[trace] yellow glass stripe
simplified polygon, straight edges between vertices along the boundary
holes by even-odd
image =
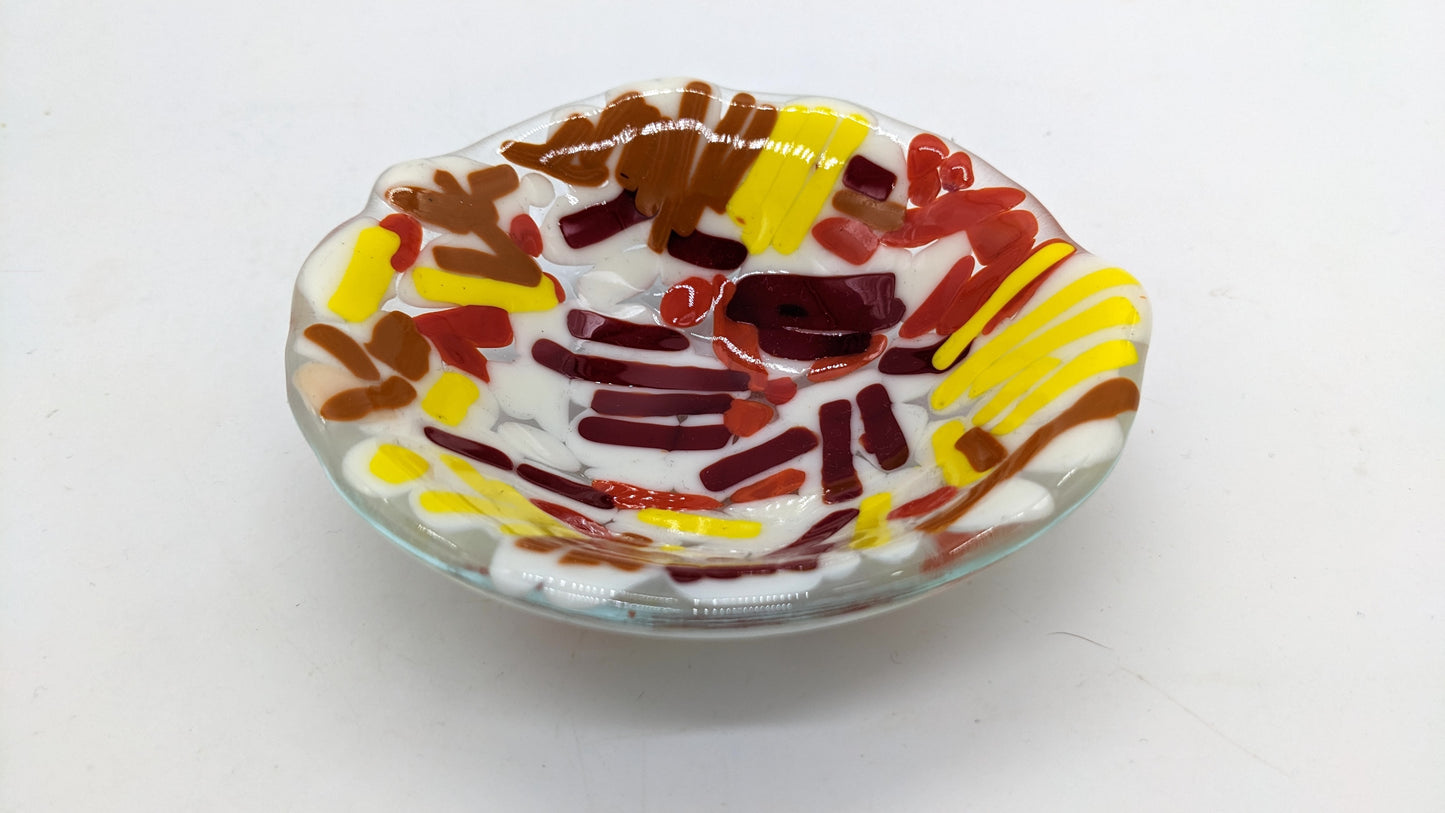
[[[486,499],[506,503],[527,513],[535,512],[540,513],[522,494],[513,487],[501,481],[486,477],[479,472],[466,459],[451,455],[441,455],[442,462],[468,486]]]
[[[1052,357],[1045,357],[1036,360],[1014,377],[987,402],[973,418],[974,425],[981,426],[996,418],[1004,409],[1026,393],[1046,375],[1062,363],[1059,359]]]
[[[363,321],[375,313],[382,303],[395,272],[390,263],[390,258],[400,246],[400,238],[396,233],[378,226],[363,228],[357,235],[355,247],[338,287],[328,302],[328,307],[335,313],[350,322]]]
[[[749,520],[728,520],[708,516],[654,508],[645,508],[637,512],[637,518],[646,523],[680,533],[727,538],[750,538],[758,536],[762,530],[762,523]]]
[[[859,513],[855,525],[855,531],[851,547],[857,549],[863,549],[881,546],[891,540],[886,516],[891,508],[891,494],[887,492],[880,492],[863,499],[859,505]]]
[[[452,510],[484,514],[507,524],[500,528],[501,532],[516,535],[538,535],[572,537],[580,536],[575,530],[537,508],[520,492],[509,484],[482,475],[465,459],[451,455],[441,455],[442,462],[465,483],[476,492],[478,496],[456,495],[445,498],[457,505],[456,496],[466,499],[466,505]],[[428,509],[440,512],[448,509]],[[428,505],[423,500],[422,508]]]
[[[471,405],[477,401],[481,393],[475,382],[465,375],[451,371],[447,371],[442,373],[424,397],[420,405],[426,413],[438,421],[453,427],[459,425],[466,416]]]
[[[493,484],[498,482],[482,476],[467,460],[456,456],[443,454],[440,459],[448,469],[460,477],[468,486],[481,493],[492,488]]]
[[[390,484],[399,484],[416,479],[427,472],[429,465],[422,456],[406,448],[393,444],[380,444],[369,463],[369,471],[379,479]]]
[[[952,334],[934,354],[933,363],[935,369],[944,370],[955,361],[972,340],[980,334],[984,326],[1018,293],[1047,269],[1075,252],[1075,247],[1066,243],[1051,243],[1041,247],[1008,276],[994,293],[966,323]],[[962,394],[964,383],[956,382],[951,375],[934,391],[931,401],[935,410],[944,408]]]
[[[452,273],[432,267],[420,266],[412,271],[412,280],[418,294],[429,300],[458,305],[486,305],[501,308],[514,313],[544,311],[556,306],[558,301],[552,280],[544,275],[536,285],[528,287],[487,278]]]
[[[773,247],[783,254],[789,254],[798,249],[809,232],[818,215],[830,198],[833,188],[847,161],[862,143],[869,131],[868,120],[857,114],[852,114],[840,121],[816,164],[817,169],[808,178],[803,188],[787,211],[773,238]]]
[[[773,240],[806,184],[839,122],[839,115],[826,108],[816,108],[809,111],[792,147],[787,153],[772,188],[763,203],[761,215],[756,221],[761,227],[755,238],[756,249],[749,245],[750,251],[763,251]],[[749,244],[745,230],[743,242]]]
[[[839,121],[839,115],[826,108],[798,108],[799,125],[790,141],[781,144],[777,153],[780,158],[771,186],[759,202],[751,217],[745,218],[740,238],[752,254],[765,250],[804,186],[813,168]],[[782,128],[781,116],[777,130]]]
[[[1132,303],[1126,297],[1113,297],[1097,304],[1032,339],[987,368],[973,381],[968,397],[975,398],[1010,378],[1037,360],[1068,344],[1105,329],[1139,323],[1141,316]]]
[[[1080,354],[1061,368],[1025,398],[1019,404],[992,432],[996,435],[1002,435],[1014,431],[1039,410],[1081,382],[1097,374],[1126,367],[1139,361],[1134,343],[1127,340],[1110,340],[1102,343]]]
[[[426,491],[417,496],[420,508],[433,513],[468,513],[486,516],[507,523],[499,525],[498,529],[500,533],[513,536],[550,536],[567,535],[557,533],[552,529],[526,522],[506,522],[509,518],[499,511],[493,502],[456,492]]]
[[[969,355],[945,380],[948,387],[956,387],[960,394],[967,389],[981,371],[987,368],[1018,344],[1088,297],[1113,287],[1139,284],[1132,276],[1117,268],[1107,268],[1089,274],[1071,283],[1035,308],[1026,312],[982,347]]]
[[[932,435],[932,446],[935,458],[943,472],[945,482],[954,486],[965,486],[982,478],[984,473],[974,469],[965,456],[955,445],[967,430],[962,421],[954,420],[941,425]]]
[[[430,513],[472,513],[488,515],[492,513],[489,505],[471,496],[456,492],[432,491],[425,491],[418,495],[419,506]]]
[[[768,195],[784,162],[786,152],[803,122],[807,108],[795,105],[785,107],[780,111],[768,139],[742,182],[729,200],[726,209],[735,222],[746,229],[759,217],[763,203]]]

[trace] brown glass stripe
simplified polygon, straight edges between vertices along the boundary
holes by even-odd
[[[345,421],[358,420],[375,411],[397,409],[411,403],[416,397],[415,389],[404,379],[398,376],[392,376],[379,384],[349,389],[330,397],[321,407],[319,414],[327,420]]]
[[[412,318],[404,312],[392,311],[383,316],[374,327],[372,336],[366,347],[373,357],[388,365],[408,379],[415,381],[423,377],[429,369],[431,345],[419,332]]]
[[[1113,417],[1138,408],[1139,389],[1132,380],[1125,378],[1114,378],[1098,384],[1057,417],[1042,426],[988,475],[968,490],[962,499],[919,526],[929,532],[941,532],[980,501],[997,485],[1022,470],[1028,462],[1060,434],[1085,422]]]
[[[438,267],[451,272],[521,285],[535,285],[539,277],[539,271],[530,260],[523,262],[507,262],[496,255],[470,248],[451,246],[434,246],[432,252]]]
[[[651,225],[648,244],[653,251],[660,253],[666,246],[675,229],[695,227],[695,223],[683,224],[678,222],[682,201],[689,183],[693,161],[711,93],[711,86],[701,82],[691,82],[684,88],[679,106],[679,116],[655,136],[659,144],[645,183],[638,185],[638,207],[644,212],[656,212],[656,218]]]
[[[317,323],[309,326],[304,330],[303,335],[329,353],[344,365],[347,370],[357,377],[367,381],[380,381],[379,371],[363,349],[354,339],[343,331],[331,325]]]
[[[902,226],[904,222],[905,208],[900,204],[876,200],[864,194],[848,189],[838,190],[833,197],[833,206],[841,213],[853,218],[878,231],[889,232]]]
[[[954,445],[965,457],[974,470],[981,472],[991,469],[1007,457],[1007,450],[992,434],[982,427],[974,426],[963,434]]]
[[[747,94],[738,94],[733,97],[708,142],[703,148],[691,178],[689,189],[682,202],[672,227],[675,233],[686,236],[694,230],[705,207],[721,212],[760,150],[761,142],[754,144],[745,130],[752,132],[761,130],[764,137],[769,132],[776,117],[775,109],[758,105],[753,97]]]

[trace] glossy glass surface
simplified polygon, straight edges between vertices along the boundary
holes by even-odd
[[[1115,462],[1136,408],[1149,331],[1148,301],[1136,280],[1075,246],[1036,200],[973,154],[938,137],[843,101],[732,92],[698,81],[664,81],[625,88],[550,112],[451,155],[399,165],[384,173],[363,213],[328,235],[304,265],[297,285],[286,362],[291,404],[302,430],[343,495],[384,533],[432,564],[496,596],[573,621],[648,632],[716,634],[771,631],[835,622],[892,607],[985,566],[1032,539],[1088,496]]]

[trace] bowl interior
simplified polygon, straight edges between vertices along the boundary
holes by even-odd
[[[1047,529],[1094,491],[1117,459],[1137,405],[1149,327],[1147,300],[1135,279],[1077,247],[1036,200],[973,154],[936,136],[842,101],[739,93],[692,80],[641,84],[548,112],[453,154],[398,165],[381,176],[362,213],[327,235],[299,276],[286,355],[290,402],[298,424],[342,495],[380,530],[433,565],[500,598],[570,620],[644,632],[726,634],[817,626],[893,607],[995,561]]]

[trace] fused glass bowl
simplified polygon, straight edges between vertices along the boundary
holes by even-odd
[[[1146,297],[1135,279],[1075,246],[1036,200],[976,156],[937,136],[840,100],[738,93],[697,81],[662,81],[628,87],[547,113],[450,155],[403,164],[384,173],[361,214],[331,232],[306,261],[297,284],[286,357],[290,402],[299,425],[341,493],[378,528],[431,565],[512,603],[580,622],[642,632],[716,634],[792,629],[856,617],[900,604],[985,566],[1029,541],[1089,496],[1117,459],[1136,408],[1150,325]]]

